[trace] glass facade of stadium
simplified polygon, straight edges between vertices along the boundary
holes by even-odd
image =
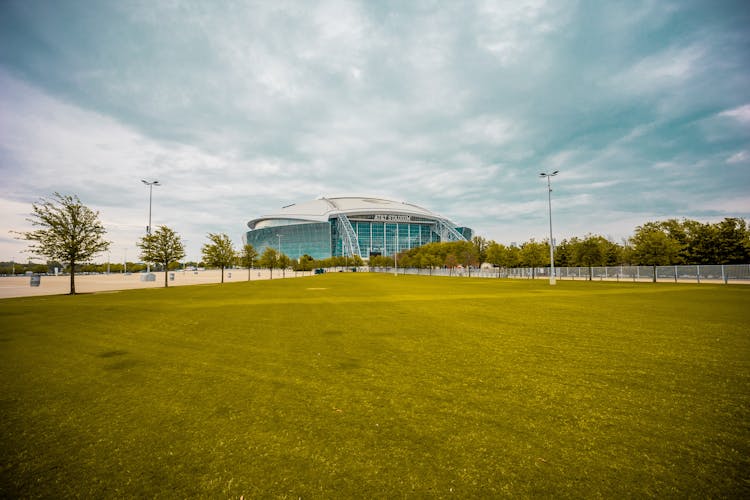
[[[295,260],[306,254],[316,259],[324,259],[333,256],[351,256],[353,252],[350,241],[355,240],[361,257],[365,259],[375,255],[391,256],[393,254],[434,242],[446,241],[445,230],[435,219],[401,215],[364,214],[366,215],[349,215],[346,219],[348,225],[334,216],[327,222],[313,222],[298,220],[283,220],[269,221],[265,227],[258,227],[246,233],[246,241],[254,246],[260,254],[268,247],[273,247]],[[464,239],[470,240],[473,232],[470,228],[453,226],[454,231]],[[347,239],[347,226],[354,231]]]

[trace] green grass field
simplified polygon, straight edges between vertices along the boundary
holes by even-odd
[[[129,291],[101,294],[0,300],[0,393],[1,497],[134,497],[287,498],[547,496],[552,497],[749,497],[750,480],[750,286],[559,282],[448,278],[362,274],[358,273],[273,281]]]

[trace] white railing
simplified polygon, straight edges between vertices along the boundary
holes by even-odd
[[[556,278],[562,280],[573,280],[667,282],[675,282],[750,283],[750,264],[727,264],[721,265],[637,266],[581,267],[555,267]],[[549,278],[549,267],[535,268],[411,268],[370,267],[369,272],[383,272],[410,275],[421,275],[490,278],[514,278],[518,279]]]

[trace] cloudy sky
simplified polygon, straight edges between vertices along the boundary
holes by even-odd
[[[55,1],[1,0],[0,15],[0,260],[25,260],[25,243],[13,239],[10,230],[23,230],[33,202],[56,191],[77,196],[98,211],[112,241],[111,260],[136,259],[135,241],[144,233],[148,217],[148,190],[140,179],[157,179],[164,185],[153,192],[153,226],[167,224],[186,238],[189,258],[198,259],[208,231],[228,233],[238,247],[247,221],[291,203],[344,194],[379,195],[422,205],[503,244],[547,237],[547,186],[538,172],[560,170],[553,180],[553,220],[556,239],[595,232],[619,241],[645,221],[676,217],[707,221],[750,216],[750,4],[744,0],[693,0],[327,1]]]

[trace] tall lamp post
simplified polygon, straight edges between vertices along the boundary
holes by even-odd
[[[147,181],[142,179],[142,181],[145,185],[149,186],[149,220],[147,228],[147,235],[150,236],[152,223],[151,219],[152,207],[152,190],[153,186],[160,186],[159,180]],[[150,263],[147,263],[147,272],[151,273],[150,272]]]
[[[543,172],[538,175],[541,177],[546,178],[548,187],[548,199],[549,219],[550,237],[549,241],[550,255],[550,276],[549,281],[550,285],[555,285],[556,283],[554,261],[554,244],[552,228],[551,191],[552,193],[550,178],[557,175],[560,171],[556,170],[550,173]]]
[[[397,261],[398,255],[398,249],[399,245],[398,238],[399,237],[398,230],[398,223],[396,223],[395,240],[394,264],[394,276],[398,276],[398,265]]]

